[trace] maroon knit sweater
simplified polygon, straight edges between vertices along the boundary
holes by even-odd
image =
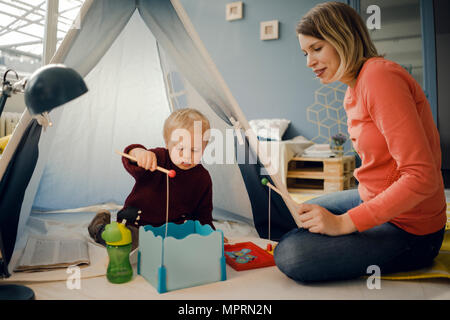
[[[215,230],[212,220],[212,183],[211,178],[207,170],[200,164],[188,170],[183,170],[179,168],[171,161],[168,150],[164,148],[147,149],[143,146],[138,144],[133,144],[124,149],[125,154],[135,148],[141,148],[155,152],[157,159],[157,165],[167,169],[176,171],[176,176],[173,178],[169,178],[169,222],[182,223],[186,220],[198,220],[202,224],[208,224]],[[131,192],[125,201],[124,208],[129,207],[135,207],[142,211],[138,225],[146,225],[159,226],[165,223],[166,219],[166,174],[156,170],[152,172],[139,167],[136,163],[122,156],[122,161],[125,168],[135,179],[135,184]]]

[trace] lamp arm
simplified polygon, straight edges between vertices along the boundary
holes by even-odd
[[[19,80],[19,76],[18,75],[14,70],[10,69],[8,69],[4,74],[3,78],[2,89],[2,94],[0,98],[0,115],[2,114],[7,98],[11,96],[11,93],[20,90],[20,88],[18,85],[17,89],[13,88],[13,87],[10,82],[10,81],[7,80],[7,76],[9,72],[13,72],[18,80]]]

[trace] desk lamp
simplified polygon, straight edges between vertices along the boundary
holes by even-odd
[[[53,109],[70,101],[82,95],[88,91],[85,83],[83,79],[76,71],[61,64],[50,64],[37,70],[29,77],[17,82],[13,85],[6,79],[9,72],[13,72],[18,80],[20,79],[14,70],[10,69],[5,72],[2,85],[2,93],[0,97],[0,116],[3,111],[6,101],[11,95],[19,92],[23,92],[27,109],[32,116],[42,115],[47,119],[47,113]],[[34,292],[29,288],[25,286],[9,284],[0,284],[0,300],[6,299],[11,300],[34,299]],[[5,242],[2,233],[2,229],[13,228],[17,229],[18,225],[5,225],[4,221],[0,221],[0,278],[6,278],[10,276],[8,272],[8,265],[9,261],[5,261]],[[8,248],[10,253],[14,248]]]

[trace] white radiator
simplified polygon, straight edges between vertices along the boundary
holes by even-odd
[[[0,137],[2,137],[11,134],[14,130],[19,121],[22,114],[21,113],[11,112],[4,112],[1,114],[0,121]]]

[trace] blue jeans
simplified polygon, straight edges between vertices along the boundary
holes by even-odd
[[[303,283],[312,282],[352,279],[373,274],[373,270],[368,273],[367,268],[372,265],[376,265],[380,268],[381,274],[414,270],[429,266],[437,255],[442,244],[445,228],[435,233],[421,236],[411,234],[390,223],[385,223],[360,233],[358,232],[340,236],[329,236],[310,232],[306,229],[296,228],[285,234],[280,240],[274,251],[274,257],[277,267],[290,278]],[[336,215],[342,214],[357,206],[362,202],[356,189],[324,195],[306,202],[320,205]]]

